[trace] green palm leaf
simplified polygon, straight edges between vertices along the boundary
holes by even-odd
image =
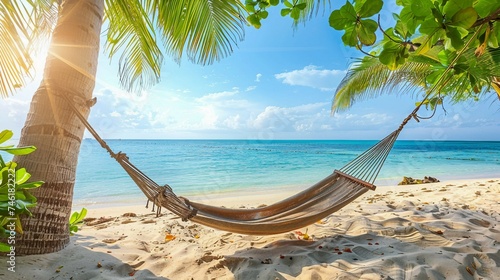
[[[434,73],[439,74],[438,70],[443,70],[448,67],[440,63],[438,58],[439,48],[422,55],[412,55],[399,69],[391,70],[380,62],[378,58],[368,56],[353,64],[337,88],[332,104],[332,114],[349,108],[357,101],[368,98],[372,98],[381,94],[403,94],[421,92],[425,91],[428,86],[426,79]],[[439,95],[448,97],[452,103],[455,103],[471,99],[478,99],[481,95],[488,94],[497,89],[495,85],[496,77],[500,77],[500,49],[490,49],[483,55],[476,57],[472,48],[463,54],[462,65],[463,69],[455,68],[441,83],[435,92],[431,96]]]
[[[106,0],[105,19],[108,23],[109,27],[107,31],[107,40],[105,46],[110,58],[119,53],[121,54],[119,65],[119,74],[121,84],[128,90],[134,90],[154,85],[158,82],[160,75],[160,68],[163,58],[162,53],[158,45],[156,36],[154,26],[149,16],[147,8],[142,5],[147,1],[122,1]]]
[[[169,1],[155,0],[154,3],[157,8],[158,15],[156,23],[158,28],[165,39],[165,46],[171,56],[177,61],[179,61],[185,49],[190,60],[200,64],[212,63],[232,53],[234,45],[243,39],[245,19],[243,13],[245,8],[240,0],[187,0]]]
[[[391,70],[385,65],[380,62],[378,58],[368,57],[352,65],[337,88],[332,104],[332,113],[344,110],[350,107],[357,101],[368,98],[372,98],[381,94],[394,93],[399,94],[403,92],[408,93],[414,92],[422,87],[426,76],[430,73],[428,64],[417,62],[407,63],[396,70]]]
[[[0,96],[6,97],[11,93],[25,84],[27,78],[31,78],[33,69],[33,56],[36,55],[40,42],[48,38],[51,31],[56,20],[57,12],[52,0],[38,1],[23,1],[13,0],[11,1],[0,1]]]
[[[184,52],[194,62],[204,64],[219,60],[232,52],[235,45],[243,39],[244,31],[243,6],[241,2],[237,0],[224,1],[220,0],[180,0],[172,1],[150,0],[120,1],[106,0],[106,19],[109,25],[107,36],[106,48],[110,57],[121,53],[119,73],[121,83],[129,90],[136,90],[151,86],[159,81],[161,65],[164,55],[161,47],[162,43],[165,50],[175,61],[179,62]]]

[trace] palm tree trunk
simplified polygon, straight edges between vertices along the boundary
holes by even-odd
[[[42,180],[46,183],[32,193],[38,198],[37,207],[32,210],[33,216],[22,219],[24,233],[16,238],[16,255],[40,254],[58,251],[64,248],[69,242],[68,222],[71,212],[76,170],[80,146],[85,128],[68,105],[63,95],[67,95],[84,116],[88,116],[89,110],[88,102],[92,97],[95,81],[99,49],[99,42],[104,10],[104,0],[64,0],[60,7],[57,25],[54,30],[41,84],[33,96],[25,125],[22,130],[19,145],[34,145],[38,150],[29,155],[15,158],[19,165],[26,168],[32,175],[32,180]]]

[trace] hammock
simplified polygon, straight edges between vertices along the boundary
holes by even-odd
[[[156,205],[157,216],[161,214],[161,208],[165,208],[177,215],[185,221],[188,220],[214,228],[230,232],[253,235],[267,235],[288,232],[314,223],[326,217],[342,208],[369,190],[375,190],[374,182],[382,167],[400,132],[412,116],[418,121],[416,114],[418,107],[410,114],[396,130],[340,169],[303,191],[293,196],[268,206],[250,209],[233,209],[212,206],[196,202],[177,196],[169,185],[159,185],[131,163],[125,153],[119,152],[115,154],[68,98],[64,93],[64,97],[72,108],[77,116],[100,144],[124,169],[145,195],[149,201],[153,202],[153,212]]]

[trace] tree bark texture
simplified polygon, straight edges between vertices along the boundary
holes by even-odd
[[[41,84],[33,96],[26,121],[21,133],[19,146],[32,145],[37,147],[36,151],[30,155],[15,157],[15,161],[30,172],[33,180],[41,180],[46,182],[39,188],[31,192],[38,198],[37,206],[32,209],[33,216],[22,218],[24,233],[16,237],[16,255],[51,253],[61,250],[69,243],[69,232],[68,225],[71,212],[74,186],[80,146],[85,128],[69,105],[63,94],[68,97],[84,116],[88,116],[89,112],[88,102],[92,97],[98,60],[100,35],[104,10],[104,0],[64,0],[61,4],[57,24],[54,30]]]

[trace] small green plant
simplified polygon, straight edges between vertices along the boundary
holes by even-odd
[[[83,207],[80,213],[76,211],[74,212],[70,218],[69,223],[69,227],[70,235],[74,235],[79,229],[79,225],[83,224],[83,220],[85,217],[87,213],[87,209]]]
[[[36,206],[36,198],[30,194],[28,190],[40,187],[43,183],[42,181],[31,182],[27,182],[31,176],[24,168],[18,168],[17,163],[11,161],[5,162],[0,154],[0,238],[7,238],[7,243],[0,242],[0,252],[10,252],[15,243],[15,239],[16,233],[23,233],[20,217],[21,214],[27,214],[31,216],[31,212],[27,209]],[[36,150],[34,146],[24,147],[15,147],[11,145],[0,146],[0,151],[6,152],[13,155],[26,155]],[[0,145],[12,138],[13,132],[9,130],[4,130],[0,132]]]

